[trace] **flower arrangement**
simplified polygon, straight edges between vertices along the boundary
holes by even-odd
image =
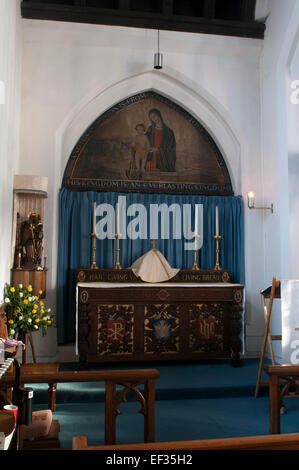
[[[44,337],[45,336],[48,328],[54,324],[54,316],[50,315],[51,309],[49,308],[45,308],[44,302],[40,298],[42,291],[38,292],[39,296],[34,295],[32,286],[25,287],[21,284],[15,287],[7,284],[5,286],[5,297],[4,302],[9,306],[8,321],[8,337],[12,339],[17,337],[18,333],[30,330],[41,330]]]

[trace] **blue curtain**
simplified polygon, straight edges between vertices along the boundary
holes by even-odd
[[[114,208],[120,196],[125,196],[127,207],[137,203],[142,204],[147,208],[152,204],[179,204],[182,208],[183,204],[190,204],[192,208],[191,212],[192,216],[191,223],[194,224],[194,212],[195,204],[203,204],[203,245],[199,253],[199,266],[203,269],[211,269],[215,264],[215,242],[212,237],[215,233],[215,209],[218,205],[219,217],[219,231],[223,238],[220,243],[220,267],[229,270],[233,282],[244,283],[244,254],[243,231],[242,202],[241,198],[230,196],[209,196],[158,194],[132,193],[80,191],[70,191],[63,188],[60,193],[60,208],[58,262],[57,295],[57,314],[58,340],[59,344],[75,341],[75,321],[76,309],[75,302],[76,268],[88,268],[91,264],[91,257],[92,247],[91,238],[93,218],[93,204],[111,204]],[[184,244],[187,240],[183,238],[158,239],[156,246],[163,254],[173,268],[187,269],[192,267],[194,254],[192,250],[184,250]],[[135,260],[152,248],[149,235],[147,239],[139,239],[133,240],[129,237],[120,241],[120,262],[123,268],[130,267]],[[97,240],[96,263],[100,268],[110,268],[114,266],[115,260],[115,240],[107,238],[103,240]],[[150,211],[146,211],[149,217]]]

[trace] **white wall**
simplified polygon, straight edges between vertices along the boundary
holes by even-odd
[[[12,213],[13,191],[13,176],[16,171],[19,155],[19,133],[20,111],[20,90],[21,68],[21,25],[20,10],[19,6],[20,0],[0,0],[0,80],[4,83],[5,93],[5,103],[0,105],[0,219],[0,304],[3,300],[3,292],[4,284],[10,282],[11,247]]]
[[[288,163],[290,218],[290,248],[291,256],[290,277],[293,279],[299,279],[298,246],[299,220],[299,195],[298,191],[299,171],[299,84],[299,28],[296,28],[295,35],[291,47],[287,65],[286,76],[287,113]]]
[[[298,43],[299,2],[295,0],[286,0],[282,2],[278,0],[271,0],[271,10],[267,22],[265,41],[261,65],[262,103],[262,140],[264,195],[268,200],[274,203],[274,214],[270,217],[265,217],[265,279],[266,285],[270,285],[274,275],[278,279],[288,279],[299,275],[298,268],[294,271],[291,266],[297,263],[298,255],[298,250],[293,239],[294,219],[297,215],[298,205],[294,197],[294,185],[298,185],[295,174],[290,174],[294,171],[299,175],[297,161],[293,153],[298,141],[298,129],[295,125],[295,116],[298,110],[290,106],[290,84],[291,70]],[[275,308],[272,317],[272,334],[281,333],[280,303],[275,301]],[[278,361],[281,353],[281,345],[276,342],[275,347]]]
[[[257,195],[257,204],[262,196],[261,148],[260,135],[260,57],[263,41],[246,39],[172,32],[160,32],[160,49],[164,56],[164,67],[162,71],[153,71],[153,57],[157,44],[156,31],[128,28],[22,20],[23,36],[22,112],[21,117],[21,158],[18,174],[36,174],[48,176],[49,184],[46,211],[46,250],[49,262],[48,295],[47,301],[55,309],[55,299],[57,248],[58,194],[65,165],[74,145],[89,124],[106,109],[121,99],[149,88],[161,93],[185,107],[208,128],[223,152],[230,170],[236,195],[242,194],[246,203],[246,192],[253,189]],[[256,338],[261,335],[260,306],[259,291],[264,285],[264,274],[263,215],[245,210],[246,252],[246,302],[247,348],[248,354],[258,354],[259,348]],[[42,340],[38,348],[40,355],[55,355],[53,337]]]

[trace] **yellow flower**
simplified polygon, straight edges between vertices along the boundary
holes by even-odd
[[[42,314],[46,313],[45,312],[45,310],[41,309],[40,312]]]
[[[37,317],[35,320],[36,323],[39,323],[40,321],[39,317],[38,319]]]
[[[48,325],[51,325],[53,323],[51,322],[53,321],[49,320],[47,321]]]
[[[41,290],[39,290],[38,293],[40,295],[44,292]]]
[[[26,305],[28,304],[28,299],[24,299],[23,303]]]
[[[16,311],[18,313],[20,313],[21,312],[20,308],[17,308]]]
[[[9,324],[13,324],[14,322],[11,318],[8,322]]]
[[[43,300],[42,302],[41,300],[39,303],[40,306],[43,306],[44,304]]]
[[[38,296],[35,296],[35,300],[38,300]]]
[[[37,313],[37,310],[33,309],[32,312],[33,314]]]
[[[15,288],[13,287],[11,287],[10,290],[10,292],[14,293],[15,292]]]
[[[32,288],[32,286],[28,286],[28,290],[30,293],[33,289]]]
[[[34,304],[33,307],[36,311],[38,309],[38,305],[36,304]]]

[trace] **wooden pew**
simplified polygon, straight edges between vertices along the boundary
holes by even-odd
[[[115,444],[116,440],[116,419],[120,412],[118,408],[121,403],[126,401],[127,394],[131,391],[134,393],[136,399],[141,405],[140,413],[144,415],[144,442],[154,442],[155,438],[155,380],[160,377],[160,372],[155,369],[150,369],[99,371],[49,371],[45,372],[36,370],[32,371],[21,367],[21,383],[46,383],[50,384],[65,383],[88,382],[105,382],[105,444]],[[9,373],[10,377],[6,375],[1,382],[1,388],[13,387],[14,383],[14,378]],[[144,384],[144,397],[137,387]],[[120,384],[123,388],[117,395],[116,386]]]
[[[269,401],[270,411],[269,415],[270,419],[270,423],[269,430],[270,434],[280,434],[280,412],[282,403],[282,399],[284,394],[287,390],[285,387],[281,389],[281,384],[283,380],[286,380],[288,384],[293,384],[297,389],[299,381],[299,365],[268,365],[263,367],[265,371],[269,376]],[[298,396],[297,392],[294,396]]]
[[[194,451],[207,450],[211,451],[216,450],[299,450],[299,433],[291,434],[269,435],[231,438],[225,438],[201,440],[151,443],[115,445],[95,446],[88,446],[87,440],[85,436],[74,436],[72,442],[72,450],[103,450],[107,451],[112,450],[177,450],[190,450]]]

